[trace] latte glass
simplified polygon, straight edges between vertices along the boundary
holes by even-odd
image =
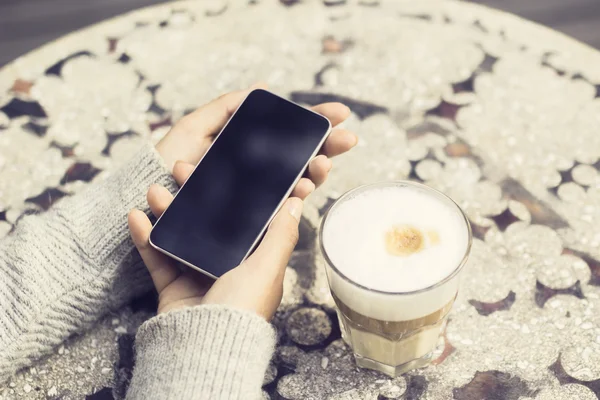
[[[430,363],[439,338],[444,329],[448,314],[457,295],[461,273],[468,257],[472,241],[472,234],[468,220],[463,211],[450,198],[438,191],[422,184],[408,181],[396,181],[362,186],[352,190],[341,196],[331,207],[324,216],[319,230],[319,243],[324,261],[331,293],[335,301],[343,339],[352,349],[358,366],[373,369],[394,377],[413,369],[426,366]],[[368,191],[387,187],[409,187],[434,197],[455,211],[464,225],[458,234],[465,234],[466,250],[461,260],[447,276],[428,287],[416,291],[390,292],[372,289],[365,286],[360,282],[353,281],[341,272],[342,268],[332,262],[327,252],[323,239],[329,217],[336,208],[356,195]]]

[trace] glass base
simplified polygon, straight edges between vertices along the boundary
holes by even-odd
[[[431,352],[417,359],[412,360],[400,365],[394,366],[389,365],[355,354],[354,355],[357,365],[362,368],[366,368],[378,371],[394,378],[412,370],[426,367],[431,363],[433,352]]]
[[[425,367],[430,364],[446,319],[445,317],[433,324],[419,328],[401,339],[392,339],[377,333],[371,332],[358,328],[338,310],[338,315],[343,339],[351,348],[358,366],[378,371],[392,377],[396,377],[412,370]]]

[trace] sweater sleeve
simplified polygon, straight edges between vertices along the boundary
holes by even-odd
[[[222,400],[253,400],[261,398],[261,387],[268,364],[274,350],[276,337],[274,328],[262,318],[256,314],[219,305],[202,305],[173,311],[156,316],[143,324],[138,331],[136,339],[136,364],[126,400],[174,399],[178,400],[199,399]]]
[[[104,180],[93,184],[74,196],[62,199],[46,213],[24,217],[13,233],[0,241],[0,384],[16,371],[28,365],[60,343],[70,335],[87,327],[110,309],[115,308],[152,287],[150,279],[129,237],[127,226],[127,214],[132,208],[147,209],[145,192],[152,183],[159,183],[174,191],[177,187],[156,151],[149,144],[144,146],[134,158]]]

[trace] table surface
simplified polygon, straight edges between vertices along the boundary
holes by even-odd
[[[596,399],[600,392],[600,111],[600,53],[561,34],[510,15],[479,6],[451,1],[283,0],[279,2],[181,2],[140,10],[74,33],[16,60],[0,71],[0,236],[7,235],[22,214],[46,211],[53,202],[78,191],[92,180],[103,179],[145,140],[157,141],[181,115],[222,93],[264,79],[273,90],[305,105],[339,99],[354,110],[346,126],[360,134],[360,146],[336,160],[330,180],[308,200],[301,227],[301,240],[287,268],[284,300],[275,318],[280,343],[265,379],[265,396],[272,399]],[[340,334],[315,242],[315,228],[326,207],[344,191],[362,183],[408,178],[420,181],[446,192],[466,210],[476,237],[461,290],[433,365],[394,379],[356,368]],[[0,387],[0,398],[109,399],[125,394],[131,372],[133,335],[139,324],[152,315],[154,304],[151,294],[101,320],[91,331],[70,339],[53,354]]]

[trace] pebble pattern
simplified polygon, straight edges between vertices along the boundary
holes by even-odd
[[[317,345],[323,342],[331,333],[332,329],[331,322],[327,314],[322,310],[314,308],[300,308],[291,314],[286,323],[287,334],[297,345],[312,346]]]
[[[351,153],[337,158],[329,181],[309,199],[301,226],[302,238],[287,270],[283,303],[274,320],[280,343],[264,382],[264,399],[516,399],[593,399],[600,395],[600,140],[600,53],[564,36],[518,18],[472,4],[449,1],[318,0],[238,1],[215,0],[167,4],[136,11],[75,33],[20,58],[0,70],[0,237],[9,234],[22,215],[42,212],[126,160],[143,140],[158,141],[182,115],[220,94],[263,79],[275,91],[307,106],[326,101],[344,101],[354,112],[345,125],[359,134],[361,143]],[[426,183],[449,194],[469,215],[475,238],[462,288],[431,367],[394,379],[355,367],[350,350],[343,344],[316,242],[316,228],[323,213],[340,194],[364,182],[407,178]],[[106,318],[91,331],[71,339],[46,358],[0,387],[0,399],[120,399],[125,395],[133,365],[133,336],[139,324],[152,315],[156,302],[150,294]]]

